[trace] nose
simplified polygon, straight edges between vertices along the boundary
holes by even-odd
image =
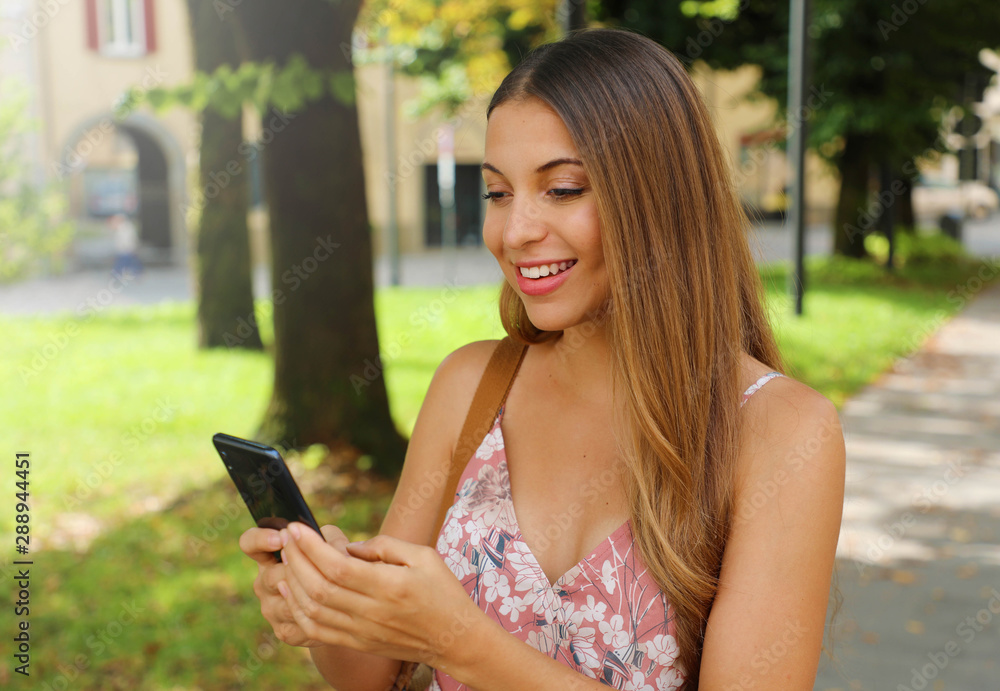
[[[510,210],[505,222],[503,234],[503,241],[506,246],[512,249],[519,249],[530,243],[543,239],[547,233],[545,221],[540,206],[535,200],[524,197],[518,200],[515,196],[510,206]]]

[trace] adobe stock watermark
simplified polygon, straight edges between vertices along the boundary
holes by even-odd
[[[824,443],[835,434],[843,434],[840,425],[829,419],[823,419],[820,429],[811,437],[804,442],[797,444],[795,448],[787,454],[784,464],[767,478],[758,481],[746,490],[748,499],[738,508],[733,524],[739,524],[750,519],[778,494],[779,490],[791,480],[794,475],[805,467],[807,461],[815,456],[821,449]]]
[[[203,210],[207,202],[215,198],[247,170],[247,164],[251,163],[259,156],[261,151],[273,141],[276,133],[282,132],[295,117],[295,114],[274,110],[275,114],[269,121],[255,140],[242,142],[237,148],[238,158],[230,159],[221,170],[211,171],[207,176],[209,180],[201,182],[200,194],[195,201],[181,204],[181,211],[190,222],[194,213]]]
[[[957,658],[963,649],[956,640],[949,640],[939,649],[926,654],[927,662],[918,667],[912,667],[909,685],[899,682],[895,691],[922,691],[948,667],[952,659]],[[1000,615],[1000,593],[995,587],[991,589],[991,597],[983,608],[959,622],[955,629],[955,633],[967,646],[992,623],[994,615]]]
[[[22,383],[26,383],[43,372],[68,346],[71,341],[80,332],[80,326],[113,304],[116,298],[135,277],[130,274],[113,274],[106,287],[99,290],[93,295],[78,303],[75,311],[79,319],[69,321],[55,334],[49,335],[43,345],[34,348],[31,359],[27,365],[20,365],[18,369]]]
[[[265,635],[264,641],[252,649],[245,645],[243,661],[232,666],[234,678],[239,684],[243,685],[250,681],[263,666],[264,662],[274,656],[278,652],[279,640],[271,631]]]
[[[779,636],[768,646],[759,650],[751,659],[751,668],[761,676],[768,674],[802,639],[808,631],[797,618],[788,622]],[[745,691],[749,689],[757,688],[757,681],[749,674],[745,674],[734,684],[729,684],[724,691]]]
[[[83,505],[98,487],[114,473],[117,468],[123,464],[127,456],[118,450],[109,454],[106,459],[95,463],[86,474],[80,473],[75,491],[62,498],[65,510],[73,510]],[[120,436],[119,444],[128,451],[137,452],[159,428],[163,424],[172,420],[180,406],[167,397],[157,400],[154,410],[140,422],[132,426]]]
[[[947,461],[948,469],[943,473],[943,478],[934,482],[929,487],[925,487],[913,498],[913,505],[917,506],[917,513],[924,514],[939,502],[950,490],[952,486],[965,477],[968,471],[962,465],[962,459]],[[890,524],[883,524],[884,531],[877,539],[869,541],[865,556],[872,562],[878,562],[886,552],[890,550],[898,540],[902,539],[906,532],[916,524],[916,515],[911,511],[906,511],[895,521]],[[859,562],[855,561],[859,571],[863,571],[863,565]]]
[[[326,237],[316,236],[313,251],[299,262],[284,271],[281,276],[282,286],[272,288],[269,302],[271,313],[263,316],[269,318],[273,313],[273,306],[283,304],[290,293],[294,292],[318,270],[320,265],[330,259],[341,244],[332,240],[332,235],[328,233]],[[244,317],[238,317],[233,331],[228,331],[223,334],[223,344],[228,347],[235,347],[241,345],[259,327],[255,309]]]
[[[992,281],[1000,272],[1000,255],[983,260],[975,274],[969,277],[964,283],[958,284],[946,294],[947,302],[955,306],[955,313],[960,312],[970,300]],[[909,334],[904,345],[904,358],[918,350],[927,338],[938,330],[949,319],[949,313],[943,309],[939,309],[932,318],[919,329]]]
[[[66,691],[73,687],[81,673],[88,669],[95,660],[105,654],[125,632],[127,628],[140,619],[139,615],[144,612],[145,608],[137,605],[136,600],[123,604],[117,616],[105,625],[95,630],[84,641],[90,653],[86,654],[81,653],[73,657],[71,664],[57,663],[55,667],[57,675],[49,681],[43,682],[39,688],[43,691]]]
[[[689,36],[685,44],[685,51],[684,55],[692,61],[700,57],[705,49],[709,48],[720,35],[724,32],[727,25],[731,24],[732,20],[723,20],[716,17],[713,17],[707,21],[706,28],[693,37]],[[750,0],[741,0],[737,9],[737,13],[743,12],[750,5]]]
[[[825,89],[825,84],[810,86],[809,94],[804,104],[798,112],[787,113],[788,117],[783,122],[779,123],[776,129],[784,132],[786,139],[794,129],[799,128],[813,117],[814,113],[823,107],[836,93]],[[740,164],[734,172],[733,183],[738,186],[742,186],[747,182],[748,178],[756,172],[758,168],[767,163],[769,155],[778,152],[777,144],[773,140],[768,142],[763,146],[750,148],[747,160]]]
[[[877,27],[881,35],[883,40],[888,40],[890,36],[908,22],[911,17],[920,9],[922,5],[926,4],[927,0],[904,0],[901,2],[891,4],[892,12],[888,21],[884,19],[880,19],[877,23]]]
[[[373,358],[366,358],[362,363],[363,367],[360,373],[350,375],[349,380],[354,389],[355,394],[360,394],[362,390],[376,381],[383,375],[386,364],[399,357],[413,341],[416,335],[424,330],[435,321],[454,303],[462,289],[454,281],[446,281],[438,297],[410,313],[408,319],[412,328],[401,333],[386,345],[380,354]]]
[[[70,0],[40,0],[35,2],[25,3],[33,10],[29,10],[25,19],[18,27],[17,31],[8,34],[8,41],[11,49],[16,53],[32,40],[52,21],[62,8],[69,4]]]
[[[130,97],[115,105],[112,116],[102,118],[98,123],[83,134],[82,138],[72,146],[67,146],[60,160],[51,163],[51,172],[60,180],[82,169],[87,159],[103,140],[116,132],[116,123],[125,120],[137,107],[142,100],[140,95],[163,83],[168,76],[157,63],[155,67],[147,67],[138,87],[134,88]]]

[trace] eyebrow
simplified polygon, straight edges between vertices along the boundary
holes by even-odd
[[[541,173],[558,166],[565,165],[571,165],[584,166],[580,160],[572,158],[558,158],[545,163],[536,168],[535,173]],[[500,175],[504,175],[500,170],[488,162],[484,162],[481,166],[481,170],[489,170]]]

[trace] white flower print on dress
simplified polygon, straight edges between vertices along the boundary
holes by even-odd
[[[586,603],[581,607],[579,611],[583,618],[591,622],[598,622],[603,621],[605,612],[607,609],[607,605],[605,602],[596,600],[593,595],[587,595]]]
[[[500,615],[509,615],[511,622],[517,622],[520,614],[526,609],[525,603],[521,597],[515,595],[503,598],[499,611]]]
[[[663,635],[661,634],[646,642],[646,652],[647,656],[658,664],[664,666],[672,664],[678,655],[679,649],[674,637],[670,635]]]
[[[490,432],[464,470],[461,490],[437,539],[438,551],[474,602],[494,621],[535,649],[590,678],[612,682],[613,687],[635,691],[678,691],[686,681],[683,668],[677,666],[678,651],[668,601],[650,576],[636,548],[630,528],[614,533],[600,546],[551,585],[522,536],[514,512],[499,416]],[[438,669],[432,689],[439,691],[459,691],[463,686]]]
[[[609,595],[613,595],[615,590],[617,579],[616,569],[612,563],[612,559],[608,559],[603,562],[600,578],[602,584]]]
[[[445,557],[445,563],[457,578],[460,580],[472,573],[471,565],[466,557],[458,550],[450,549]]]
[[[478,547],[482,539],[486,533],[479,523],[473,520],[468,520],[464,526],[465,532],[467,533],[470,545],[474,547]]]
[[[679,670],[675,668],[670,668],[662,671],[656,681],[657,686],[655,691],[672,691],[681,687],[684,683],[685,679]]]
[[[449,520],[444,527],[444,537],[448,545],[455,547],[460,541],[463,534],[461,522],[457,520]]]
[[[488,602],[494,602],[498,597],[505,598],[509,596],[510,592],[510,586],[506,575],[497,570],[491,570],[485,572],[482,576],[482,586],[485,590],[484,598]]]
[[[622,615],[616,614],[607,621],[600,621],[599,628],[603,636],[603,641],[605,645],[614,649],[626,647],[630,641],[629,633],[623,629],[624,619]]]
[[[486,435],[476,452],[476,457],[485,460],[493,456],[496,451],[504,449],[504,442],[500,428],[498,427]]]

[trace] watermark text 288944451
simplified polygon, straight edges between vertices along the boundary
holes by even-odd
[[[30,597],[30,566],[32,562],[23,558],[13,562],[16,572],[14,577],[18,589],[14,600],[14,612],[16,619],[16,628],[14,638],[15,648],[13,656],[18,663],[14,671],[25,676],[30,676],[30,635],[29,631]],[[15,459],[15,550],[21,558],[28,554],[30,542],[30,508],[28,502],[30,494],[29,489],[30,453],[16,453]]]

